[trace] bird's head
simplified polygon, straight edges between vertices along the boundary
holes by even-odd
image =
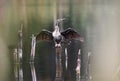
[[[56,24],[57,25],[59,25],[60,22],[66,19],[64,18],[60,19],[57,19]]]

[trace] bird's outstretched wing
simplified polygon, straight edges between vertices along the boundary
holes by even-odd
[[[83,37],[80,36],[79,33],[74,30],[70,28],[67,29],[62,32],[61,31],[61,36],[62,34],[65,38],[65,39],[69,40],[74,39],[80,40],[82,43],[84,41]]]
[[[52,32],[51,32],[47,30],[43,29],[36,37],[36,40],[37,42],[42,41],[49,41],[53,40]]]

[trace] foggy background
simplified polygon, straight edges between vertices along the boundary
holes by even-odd
[[[44,28],[44,29],[53,30],[54,17],[56,13],[57,18],[61,17],[60,13],[62,13],[62,17],[67,17],[69,21],[65,21],[64,29],[70,26],[75,29],[82,34],[85,38],[85,42],[84,46],[85,54],[84,54],[82,59],[84,65],[84,59],[86,59],[86,53],[90,51],[92,53],[91,58],[91,64],[90,69],[92,77],[92,81],[119,81],[120,79],[120,50],[119,52],[120,46],[119,47],[120,43],[119,44],[120,38],[120,9],[120,1],[118,0],[61,0],[61,2],[57,0],[5,0],[0,0],[0,81],[12,81],[13,77],[14,77],[12,69],[12,61],[10,52],[12,51],[11,49],[17,46],[18,38],[18,30],[22,22],[24,25],[23,31],[24,33],[24,37],[23,41],[25,45],[24,48],[25,57],[29,57],[30,51],[30,43],[31,39],[30,38],[31,34],[35,34],[39,32],[40,30]],[[55,8],[54,2],[56,2],[57,3]],[[56,9],[56,12],[54,12],[54,9]],[[28,59],[23,58],[26,60]],[[50,48],[49,46],[48,49]]]

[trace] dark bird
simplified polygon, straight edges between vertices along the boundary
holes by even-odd
[[[58,24],[65,19],[58,19],[54,28],[54,31],[52,32],[44,29],[36,36],[36,40],[37,42],[40,41],[45,40],[46,41],[50,41],[54,40],[55,44],[55,47],[61,47],[61,43],[64,37],[66,40],[76,39],[81,41],[82,43],[84,41],[82,37],[80,36],[78,32],[77,32],[71,28],[69,28],[63,31],[60,31]]]

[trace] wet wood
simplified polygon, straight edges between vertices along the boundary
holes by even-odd
[[[62,74],[63,70],[61,62],[61,53],[62,55],[61,51],[62,53],[62,48],[60,47],[56,47],[56,76],[55,81],[63,81],[62,78]]]

